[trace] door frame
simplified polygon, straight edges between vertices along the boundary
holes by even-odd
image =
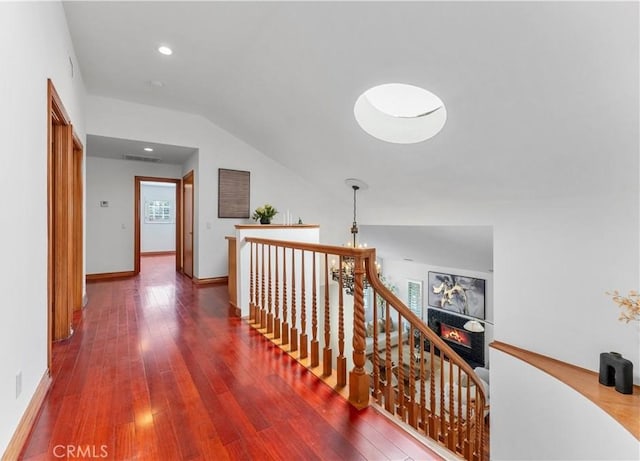
[[[185,196],[184,192],[184,188],[189,179],[192,186],[191,201],[190,207],[191,209],[191,250],[192,254],[191,259],[191,275],[189,276],[192,280],[196,280],[194,270],[194,238],[195,206],[195,178],[194,171],[190,170],[187,174],[183,176],[181,186],[183,190],[183,201]],[[183,220],[182,227],[182,232],[184,236],[185,234],[186,220]],[[180,244],[184,254],[184,241],[181,240]],[[186,275],[184,269],[184,265],[183,263],[182,268],[182,273]]]
[[[52,367],[52,345],[54,341],[68,338],[72,333],[73,312],[82,308],[83,289],[84,229],[83,188],[83,163],[84,149],[81,141],[75,132],[69,116],[51,79],[47,79],[47,273],[47,365],[50,372]]]
[[[171,183],[175,184],[175,192],[176,214],[175,222],[176,254],[176,271],[182,271],[182,248],[181,244],[182,238],[182,179],[141,176],[135,176],[134,197],[134,271],[137,276],[140,272],[141,246],[140,240],[141,226],[140,227],[141,213],[140,201],[141,197],[141,182],[150,182]]]

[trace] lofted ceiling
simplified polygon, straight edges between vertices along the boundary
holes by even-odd
[[[485,204],[514,201],[592,196],[637,183],[639,74],[638,2],[117,2],[71,1],[63,4],[87,93],[200,114],[326,191],[350,198],[343,178],[356,177],[370,184],[363,201],[387,209],[401,206],[415,214],[416,204],[436,210],[439,204],[458,202]],[[393,82],[409,83],[432,91],[445,102],[448,118],[443,130],[432,139],[413,145],[396,145],[377,140],[360,129],[353,115],[353,106],[360,93],[373,86]],[[468,228],[459,232],[447,231],[477,245],[466,252],[478,257],[467,265],[481,270],[490,267],[491,230]],[[443,236],[439,230],[384,226],[368,228],[372,240],[412,241],[427,236],[435,242]],[[167,57],[155,51],[160,44],[171,45],[175,54]],[[387,248],[394,257],[406,257],[408,248]],[[110,141],[90,136],[88,145]],[[140,148],[135,142],[119,149]]]
[[[358,177],[370,184],[369,200],[396,203],[411,196],[432,203],[441,200],[503,201],[596,194],[613,186],[610,178],[625,173],[638,150],[638,4],[634,2],[98,2],[71,1],[64,6],[77,57],[89,93],[200,114],[325,190],[342,190],[344,177]],[[442,131],[430,140],[412,145],[395,145],[380,141],[361,131],[353,116],[353,104],[365,89],[386,82],[401,82],[420,86],[440,96],[447,108],[448,120]],[[155,51],[160,44],[170,44],[175,53],[167,58]],[[162,88],[149,84],[153,80],[164,82]]]

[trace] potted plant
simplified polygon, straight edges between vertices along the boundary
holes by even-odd
[[[252,217],[255,221],[259,220],[261,224],[270,224],[271,220],[278,212],[274,207],[269,204],[265,204],[265,205],[257,208],[254,212]]]

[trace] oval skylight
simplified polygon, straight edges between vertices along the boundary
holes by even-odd
[[[358,123],[364,131],[378,139],[394,143],[407,144],[420,142],[435,136],[442,128],[446,121],[446,109],[441,99],[434,94],[422,88],[406,84],[392,83],[377,86],[365,91],[357,100],[354,106],[354,114]]]

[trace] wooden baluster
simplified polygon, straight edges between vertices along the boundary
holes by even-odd
[[[310,366],[313,368],[319,366],[319,353],[318,330],[317,303],[317,282],[316,264],[317,266],[316,257],[316,252],[313,252],[312,265],[313,263],[312,272],[312,329],[311,352]]]
[[[445,387],[444,372],[446,364],[444,354],[442,350],[440,350],[440,365],[441,363],[440,372],[440,394],[439,396],[440,400],[439,413],[438,415],[440,419],[440,432],[438,438],[439,442],[445,443],[444,439],[446,432],[445,400]]]
[[[299,348],[300,350],[299,359],[304,359],[308,357],[308,343],[307,326],[306,303],[306,293],[305,274],[306,270],[305,263],[305,250],[301,250],[301,306],[300,308],[301,326],[299,342]]]
[[[427,378],[425,374],[426,373],[425,362],[425,343],[427,340],[426,336],[424,336],[420,331],[420,343],[420,382],[420,406],[422,429],[426,436],[428,433],[428,424],[426,402],[426,391],[425,386]],[[433,377],[430,378],[433,380]]]
[[[475,395],[475,413],[474,438],[472,439],[474,443],[473,457],[477,460],[482,459],[484,454],[483,444],[484,436],[484,413],[485,403],[484,398],[480,399],[479,390],[476,386]],[[470,424],[466,425],[470,427]]]
[[[268,310],[266,322],[267,334],[273,333],[273,307],[272,284],[272,262],[271,260],[272,246],[268,244]]]
[[[463,446],[464,453],[466,458],[470,460],[471,454],[471,447],[470,445],[473,438],[471,434],[471,407],[470,392],[470,388],[468,385],[467,390],[467,400],[466,419],[466,423],[465,438]],[[478,397],[477,392],[477,388],[476,391],[476,402]]]
[[[434,353],[435,347],[431,341],[430,346],[430,385],[429,408],[430,409],[429,416],[429,437],[436,440],[436,421],[437,423],[436,414],[436,407],[435,382],[436,378],[435,371],[435,351]]]
[[[295,251],[296,250],[292,249],[291,268],[291,318],[290,341],[290,351],[293,352],[298,350],[297,308],[296,303],[296,282],[295,275],[296,271],[295,264]]]
[[[416,392],[415,385],[415,364],[414,353],[415,355],[414,346],[414,329],[413,324],[410,324],[409,333],[409,346],[410,354],[408,358],[409,364],[409,403],[409,415],[408,413],[409,423],[412,427],[417,428],[417,417],[415,393]]]
[[[280,300],[279,295],[280,291],[279,280],[279,263],[278,248],[276,245],[275,252],[275,298],[274,329],[274,339],[280,339],[281,331],[280,306]]]
[[[453,362],[452,357],[449,357],[449,376],[447,388],[449,389],[449,417],[447,427],[447,444],[449,448],[453,451],[455,448],[453,421],[455,419],[455,415],[454,402],[455,404],[454,387],[453,379],[454,377],[453,366]]]
[[[344,341],[345,337],[344,330],[344,315],[343,292],[343,273],[340,269],[339,286],[338,327],[338,347],[337,370],[337,387],[344,387],[346,384],[346,358],[344,355]],[[342,268],[343,261],[343,257],[340,255],[340,268]]]
[[[463,435],[462,431],[464,427],[464,421],[462,418],[462,405],[463,401],[462,390],[462,370],[459,365],[457,368],[458,371],[457,376],[457,392],[458,396],[457,400],[456,423],[455,427],[456,445],[456,451],[460,453],[462,449],[462,443]],[[468,398],[469,397],[468,392],[470,388],[471,382],[470,377],[465,373],[467,385],[466,388],[467,393],[467,407],[471,406],[471,402]]]
[[[249,319],[251,323],[255,323],[255,315],[256,307],[255,303],[254,280],[254,245],[252,241],[250,244],[250,274],[249,278],[250,282],[249,298],[250,300]]]
[[[265,246],[263,243],[261,246],[262,251],[261,252],[262,257],[261,260],[261,295],[260,318],[260,327],[261,329],[266,327],[266,297],[265,262]]]
[[[378,296],[376,291],[372,288],[373,292],[373,327],[372,335],[373,347],[372,352],[373,374],[373,396],[376,400],[378,404],[382,404],[381,400],[383,396],[380,387],[380,372],[379,368],[380,364],[378,348],[377,326],[378,320]]]
[[[328,254],[325,254],[325,262],[324,307],[324,334],[323,357],[323,376],[328,376],[332,375],[332,352],[330,340],[331,338],[330,313],[329,286],[329,273],[330,269],[328,263]]]
[[[354,367],[349,376],[349,400],[357,408],[363,408],[369,406],[369,377],[364,369],[366,357],[365,354],[365,333],[364,288],[364,274],[363,259],[359,256],[355,256],[354,287],[354,305],[353,328],[353,361]]]
[[[393,378],[392,369],[393,365],[391,351],[391,347],[390,334],[387,329],[385,344],[385,399],[385,408],[389,413],[395,414],[395,390],[393,385],[392,376]],[[385,319],[388,319],[390,315],[389,303],[385,300]],[[378,336],[379,331],[377,323],[374,327],[374,338]]]
[[[287,248],[283,247],[283,276],[282,274],[283,282],[283,312],[282,335],[282,340],[281,344],[285,345],[289,344],[289,330],[288,317],[287,288],[286,253],[286,249]]]
[[[403,351],[402,322],[401,314],[398,312],[397,328],[398,332],[398,363],[396,367],[398,378],[398,394],[397,411],[403,422],[406,422],[406,404],[404,374]],[[387,317],[386,322],[385,330],[387,333],[388,344],[390,344],[390,335],[389,331],[391,327],[391,319]]]
[[[254,316],[253,323],[259,323],[259,276],[258,253],[258,244],[254,244],[254,278],[255,281],[254,286],[255,293],[254,298]]]

